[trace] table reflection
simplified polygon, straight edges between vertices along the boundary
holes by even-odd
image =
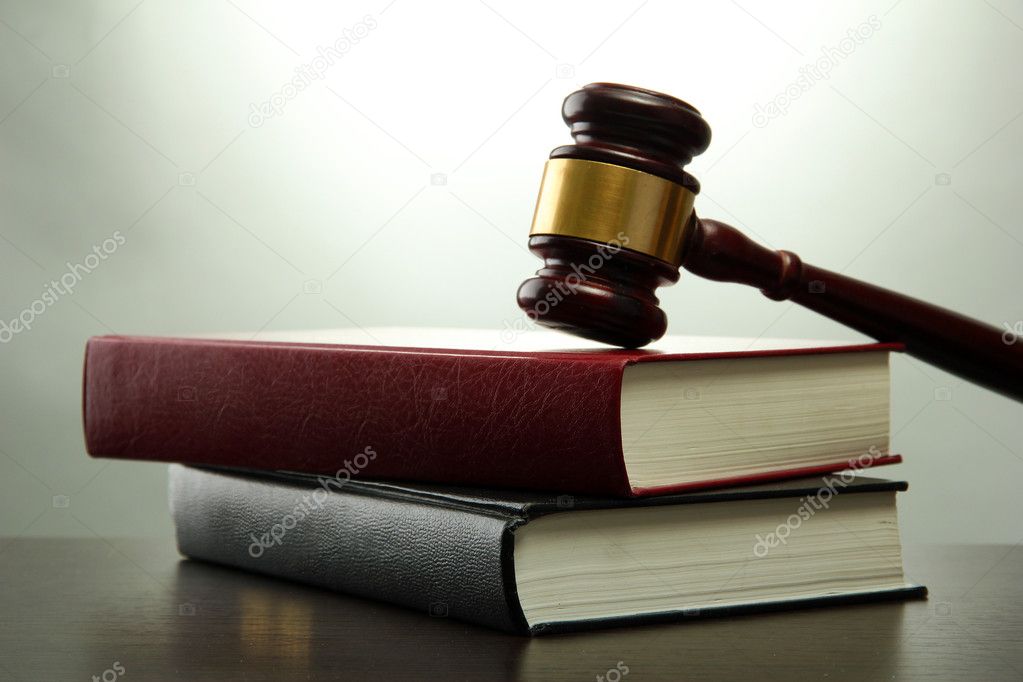
[[[305,679],[330,671],[358,678],[406,679],[436,676],[491,680],[648,679],[676,675],[695,679],[720,676],[723,652],[738,661],[759,661],[764,679],[797,677],[811,669],[826,675],[863,679],[891,667],[898,654],[905,613],[904,603],[880,603],[742,616],[694,619],[686,622],[530,638],[514,636],[381,603],[343,595],[205,563],[183,560],[176,567],[173,598],[180,604],[193,604],[195,617],[173,619],[168,655],[199,671],[247,669],[250,677],[283,675]]]

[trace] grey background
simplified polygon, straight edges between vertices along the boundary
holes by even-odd
[[[557,112],[564,94],[591,80],[621,81],[670,92],[698,105],[714,128],[713,147],[691,166],[706,188],[696,204],[702,215],[732,222],[772,247],[794,249],[808,261],[916,295],[999,325],[1022,325],[1019,157],[1023,147],[1023,7],[1006,1],[930,3],[916,0],[842,3],[571,2],[320,3],[124,1],[46,2],[3,0],[0,14],[0,319],[10,321],[40,298],[47,285],[119,231],[125,243],[0,348],[0,535],[115,537],[169,533],[163,465],[90,460],[84,453],[80,420],[80,370],[88,335],[399,325],[499,327],[518,317],[513,290],[538,264],[524,247],[540,172],[548,150],[568,139]],[[905,537],[909,541],[1018,542],[1023,434],[1020,406],[903,356],[894,365],[894,446],[908,461],[883,473],[912,481],[900,508]],[[750,290],[687,278],[662,296],[674,333],[858,339],[839,326]],[[260,126],[250,125],[251,104],[266,101],[327,45],[361,22],[374,26],[316,81]],[[754,126],[755,107],[773,100],[856,27],[872,22],[877,28],[834,62],[828,77],[799,90],[783,115]]]

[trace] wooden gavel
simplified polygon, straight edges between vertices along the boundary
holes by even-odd
[[[655,294],[655,288],[677,282],[680,267],[707,279],[752,285],[774,300],[790,300],[881,341],[903,343],[908,353],[958,376],[1018,400],[1023,400],[1023,339],[1005,339],[999,329],[936,306],[802,262],[794,252],[765,249],[728,224],[697,218],[692,206],[700,184],[683,167],[710,145],[710,128],[697,109],[673,97],[631,86],[595,83],[567,96],[562,113],[576,143],[554,149],[545,168],[529,240],[529,249],[545,261],[541,269],[518,289],[518,304],[536,323],[616,346],[638,348],[663,336],[668,322]]]

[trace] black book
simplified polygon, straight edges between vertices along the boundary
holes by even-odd
[[[507,631],[528,634],[823,604],[925,596],[926,588],[905,582],[894,498],[907,484],[838,474],[789,482],[638,499],[610,499],[351,480],[300,474],[270,474],[170,466],[170,499],[180,552],[187,556],[406,606],[432,616],[456,618]]]

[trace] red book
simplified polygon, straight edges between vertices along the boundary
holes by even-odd
[[[374,330],[363,333],[385,342],[380,345],[338,343],[360,333],[322,332],[272,341],[108,336],[90,338],[86,350],[83,405],[87,450],[93,456],[319,473],[344,478],[388,479],[598,495],[641,496],[784,478],[901,461],[889,452],[889,352],[900,348],[890,344],[848,345],[773,340],[668,338],[649,350],[610,350],[596,346],[558,349],[547,344],[579,344],[575,338],[530,332],[508,344],[496,333],[425,330]]]

